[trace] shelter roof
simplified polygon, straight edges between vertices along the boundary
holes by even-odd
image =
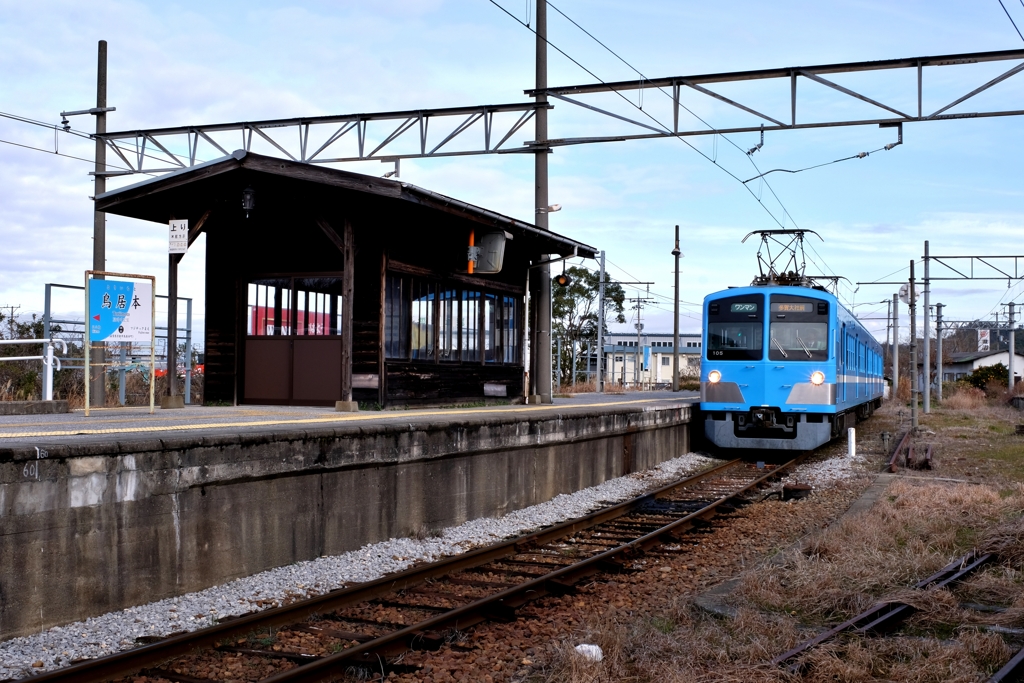
[[[176,218],[204,215],[214,195],[223,195],[230,185],[222,181],[241,172],[248,178],[259,177],[282,185],[297,183],[306,188],[316,190],[317,196],[334,206],[363,201],[372,209],[440,213],[454,217],[457,223],[466,222],[508,231],[515,239],[527,242],[534,253],[595,258],[598,251],[593,247],[525,222],[407,183],[294,161],[284,160],[238,150],[230,155],[107,192],[96,197],[96,210],[161,223]]]
[[[973,352],[960,352],[949,354],[953,363],[964,363],[971,362],[995,355],[1008,353],[1008,349],[998,349],[996,350]],[[1019,356],[1020,354],[1015,354]]]

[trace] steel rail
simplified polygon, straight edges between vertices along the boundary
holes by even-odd
[[[658,497],[676,489],[692,485],[720,474],[743,461],[736,459],[629,500],[530,534],[386,576],[376,580],[333,591],[288,605],[229,618],[214,626],[179,635],[107,656],[78,663],[68,667],[33,676],[31,680],[43,683],[97,683],[132,674],[203,647],[207,647],[233,636],[243,635],[256,628],[281,626],[304,621],[310,616],[332,611],[415,586],[458,570],[472,568],[519,553],[526,549],[593,527],[641,508]],[[751,486],[777,474],[793,464],[795,460],[773,470]],[[727,499],[723,498],[714,503],[715,508]],[[666,533],[663,529],[655,532],[654,536]]]
[[[1024,648],[1022,648],[998,671],[988,680],[988,683],[1007,683],[1024,679]]]
[[[447,627],[466,628],[485,620],[488,609],[509,615],[526,602],[554,593],[546,587],[552,582],[563,582],[567,579],[600,572],[622,555],[636,552],[657,543],[667,535],[690,528],[699,520],[714,516],[720,506],[781,473],[799,461],[798,457],[747,483],[740,489],[724,495],[705,507],[647,534],[594,556],[445,613],[374,640],[263,679],[260,683],[317,683],[335,675],[353,660],[393,644],[399,644],[402,651],[424,632]],[[734,466],[737,460],[726,465]]]
[[[883,633],[893,628],[912,613],[915,608],[904,603],[896,602],[880,602],[867,610],[818,635],[773,659],[771,663],[778,666],[844,632],[851,631],[861,634],[874,633]],[[966,576],[995,558],[995,554],[989,553],[979,555],[972,551],[955,560],[939,571],[914,585],[915,590],[935,590],[945,587],[961,580]],[[800,665],[799,661],[788,668],[793,671],[799,670]]]

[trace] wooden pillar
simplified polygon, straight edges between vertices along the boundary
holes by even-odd
[[[343,247],[343,271],[342,294],[343,299],[342,318],[342,360],[341,369],[342,403],[347,403],[347,406],[338,406],[338,409],[356,410],[352,395],[353,328],[354,276],[354,233],[351,220],[345,219],[342,237]]]

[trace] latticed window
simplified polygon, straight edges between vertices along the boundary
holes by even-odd
[[[464,285],[418,276],[389,272],[386,277],[384,310],[385,314],[384,348],[387,359],[427,362],[454,362],[521,365],[521,323],[522,297],[496,293]]]

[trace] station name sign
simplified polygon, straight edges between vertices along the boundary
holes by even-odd
[[[188,245],[188,235],[189,231],[187,218],[179,220],[169,220],[169,254],[183,254],[187,253]]]

